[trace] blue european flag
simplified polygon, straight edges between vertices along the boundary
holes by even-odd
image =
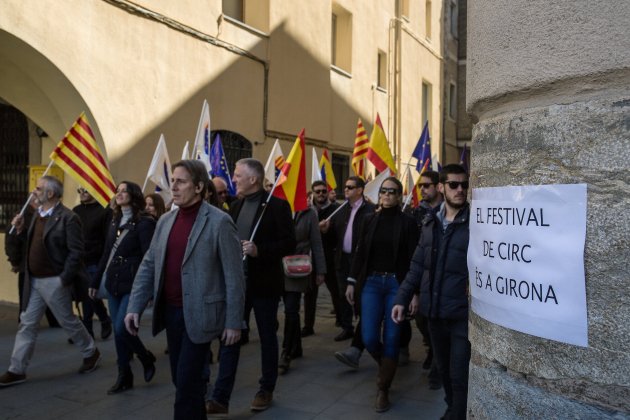
[[[212,169],[212,176],[214,177],[218,176],[225,180],[228,187],[228,191],[230,195],[234,196],[236,195],[236,191],[232,182],[227,161],[223,149],[220,136],[217,132],[217,134],[211,148],[210,155],[210,161]]]

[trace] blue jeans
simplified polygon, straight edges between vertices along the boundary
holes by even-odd
[[[166,306],[165,311],[166,330],[172,379],[176,389],[174,409],[174,419],[206,419],[205,403],[206,379],[204,372],[210,346],[210,342],[198,344],[192,342],[187,334],[182,307]]]
[[[126,294],[121,296],[108,295],[108,303],[112,320],[114,332],[114,338],[117,355],[117,364],[120,369],[128,369],[130,365],[130,360],[132,353],[136,353],[141,359],[147,354],[147,350],[138,336],[133,336],[128,333],[124,324],[124,320],[127,310],[130,295]]]
[[[466,419],[469,366],[471,355],[471,345],[468,339],[468,323],[467,319],[460,320],[438,319],[431,318],[429,322],[429,330],[434,353],[441,376],[445,392],[445,400],[451,412],[451,419]]]
[[[278,350],[277,329],[278,325],[277,314],[279,301],[278,297],[259,297],[247,295],[245,307],[245,313],[253,309],[258,330],[261,350],[262,375],[259,381],[260,389],[270,392],[274,391],[278,375]],[[240,355],[240,344],[225,346],[221,344],[219,355],[220,360],[219,369],[213,392],[212,399],[220,404],[228,406],[233,389]]]
[[[364,344],[369,353],[378,360],[380,357],[398,360],[400,345],[400,326],[391,319],[391,314],[394,301],[399,285],[395,274],[389,274],[368,275],[361,294],[361,314],[362,336]],[[381,339],[381,329],[382,331],[382,342]]]

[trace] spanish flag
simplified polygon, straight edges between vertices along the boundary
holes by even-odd
[[[388,167],[393,175],[396,174],[395,164],[383,129],[379,114],[377,113],[376,120],[370,138],[367,154],[367,158],[375,167],[379,172],[383,172]]]
[[[273,195],[289,202],[292,212],[297,212],[308,208],[306,185],[305,143],[305,131],[303,128],[298,136],[288,157],[281,170],[280,179],[273,193]]]
[[[363,126],[361,119],[359,119],[357,125],[353,154],[352,159],[352,166],[355,174],[365,180],[365,160],[367,153],[369,140],[366,133],[365,129]]]
[[[319,165],[322,179],[326,182],[328,191],[336,189],[337,185],[332,166],[330,159],[329,160],[328,150],[324,149]]]
[[[105,208],[115,194],[116,187],[106,161],[97,144],[85,113],[81,113],[77,120],[52,152],[50,158],[84,188]]]

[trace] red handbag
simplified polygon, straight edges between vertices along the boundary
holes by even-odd
[[[312,266],[311,255],[299,254],[297,255],[284,256],[282,260],[284,272],[286,277],[291,278],[302,278],[307,276],[312,273]]]

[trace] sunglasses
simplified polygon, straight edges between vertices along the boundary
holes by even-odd
[[[325,189],[321,189],[317,190],[313,190],[313,193],[316,194],[323,194],[327,193],[327,190]]]
[[[420,188],[424,188],[427,189],[436,184],[430,183],[418,183],[418,185]]]
[[[452,181],[446,181],[448,182],[444,182],[444,184],[448,185],[450,189],[455,190],[459,188],[461,185],[462,189],[467,190],[469,187],[469,182],[467,181],[462,182]]]
[[[398,191],[400,191],[396,188],[390,188],[382,187],[384,188],[380,188],[379,193],[382,194],[394,195],[398,194]]]
[[[357,188],[357,186],[347,185],[346,186],[345,184],[344,189],[349,190],[353,190]]]

